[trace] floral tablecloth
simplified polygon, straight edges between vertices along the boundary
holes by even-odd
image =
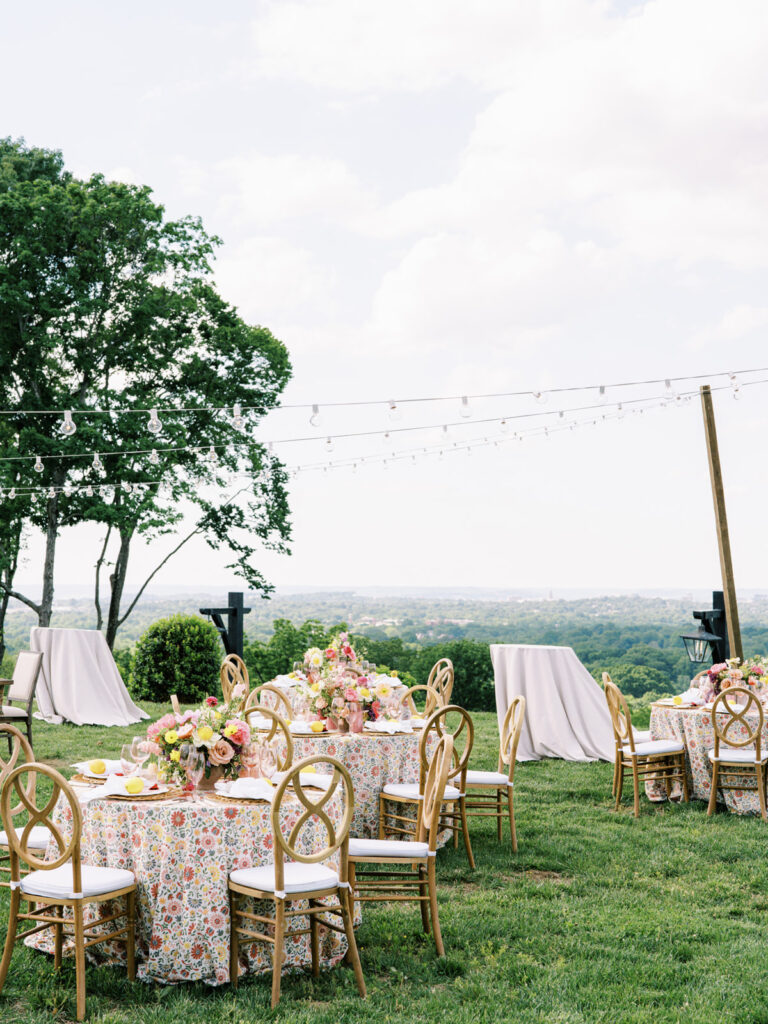
[[[662,705],[653,705],[650,722],[651,740],[674,739],[684,743],[686,752],[686,767],[691,798],[709,801],[711,790],[712,766],[707,752],[714,748],[714,732],[711,719],[711,709],[697,708],[688,709]],[[753,790],[733,789],[718,792],[718,800],[724,799],[728,809],[739,814],[759,813],[759,801],[757,793]],[[663,784],[648,782],[645,787],[650,800],[661,800],[667,798]],[[740,725],[729,732],[729,738],[743,737],[749,733]],[[768,750],[768,723],[765,723],[760,743]]]
[[[273,842],[270,823],[270,803],[233,804],[206,799],[197,805],[185,800],[141,801],[99,799],[83,806],[82,858],[84,863],[132,870],[137,880],[137,966],[140,979],[170,983],[200,980],[215,986],[229,981],[230,924],[227,881],[231,870],[273,863]],[[271,949],[262,942],[241,949],[241,967],[253,972],[271,971]],[[322,929],[321,960],[328,965],[338,962],[346,952],[346,937],[330,930]],[[286,942],[286,966],[311,964],[308,935]],[[300,847],[306,853],[325,845],[325,829],[310,821],[302,831]],[[300,814],[301,804],[293,797],[283,804],[285,827],[289,830]],[[87,951],[112,961],[123,959],[122,947],[103,945]],[[335,825],[341,821],[341,795],[337,792],[325,808]],[[52,936],[45,932],[26,941],[36,948],[52,952]],[[72,817],[68,806],[60,800],[54,815],[65,830]],[[89,904],[90,919],[110,914],[109,904]],[[270,912],[274,904],[262,903],[257,913]]]
[[[350,771],[355,793],[355,811],[350,832],[351,836],[363,838],[377,837],[379,820],[378,803],[380,792],[387,783],[417,783],[419,779],[419,747],[420,731],[410,733],[389,735],[384,733],[327,733],[310,736],[294,736],[294,763],[307,757],[323,753],[338,759]],[[442,837],[443,843],[451,833],[447,833]],[[434,737],[428,742],[433,745]]]

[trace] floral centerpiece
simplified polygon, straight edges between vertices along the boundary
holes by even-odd
[[[325,650],[311,648],[304,655],[304,679],[299,683],[301,691],[308,701],[311,713],[318,719],[325,721],[326,727],[332,730],[339,728],[361,731],[364,720],[375,720],[381,712],[381,701],[392,695],[392,683],[376,680],[374,673],[368,674],[360,667],[360,662],[347,634],[342,632],[332,638]]]
[[[200,751],[205,756],[205,778],[210,779],[212,775],[237,779],[243,767],[243,755],[251,740],[250,727],[241,715],[248,689],[244,684],[236,684],[229,702],[222,702],[210,695],[199,708],[179,714],[169,713],[147,728],[147,738],[150,752],[158,757],[161,772],[165,779],[186,783],[183,755],[185,744]]]
[[[743,663],[739,658],[728,659],[726,662],[715,664],[696,681],[704,699],[711,701],[724,690],[734,687],[743,687],[752,691],[761,701],[768,699],[768,660],[763,656],[746,659]]]

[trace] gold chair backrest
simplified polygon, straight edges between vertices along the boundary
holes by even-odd
[[[235,654],[228,654],[221,663],[220,673],[221,687],[224,701],[228,703],[231,699],[232,691],[236,685],[240,683],[244,684],[247,692],[249,685],[249,676],[247,668],[242,658]]]
[[[430,759],[428,755],[430,737],[436,735],[439,739],[446,735],[451,736],[453,742],[452,763],[448,776],[449,781],[459,779],[462,784],[458,787],[463,791],[465,778],[473,744],[474,728],[472,718],[466,710],[457,705],[447,705],[436,710],[425,723],[419,745],[421,770],[420,775],[420,782],[423,788],[428,772]],[[458,716],[458,722],[453,729],[448,721],[449,717],[453,720]]]
[[[440,658],[431,669],[427,684],[438,692],[441,696],[441,704],[448,705],[450,701],[454,682],[454,668],[451,660],[447,658]]]
[[[354,810],[354,791],[348,770],[336,759],[321,754],[305,758],[290,769],[281,781],[273,798],[271,820],[274,842],[276,891],[284,890],[284,857],[303,863],[315,863],[326,860],[340,850],[340,865],[339,874],[341,881],[347,881],[348,834]],[[333,768],[331,782],[326,790],[308,789],[301,786],[300,773],[319,763]],[[307,825],[316,833],[321,826],[326,838],[325,845],[314,853],[306,854],[296,848],[302,832]],[[283,821],[282,805],[289,785],[291,786],[303,810],[286,835],[288,823]],[[342,822],[336,827],[325,809],[341,783],[343,785]],[[313,838],[316,846],[319,837],[315,834]],[[289,820],[294,816],[287,814]]]
[[[254,687],[248,695],[245,704],[245,710],[252,710],[258,707],[265,708],[271,708],[290,720],[292,716],[292,709],[290,701],[285,693],[279,688],[269,683]]]
[[[20,860],[34,870],[52,870],[72,859],[74,892],[81,892],[80,853],[80,836],[82,824],[82,814],[80,804],[70,786],[60,773],[48,766],[34,762],[15,767],[6,777],[0,801],[0,811],[11,857],[11,880],[20,880],[19,865]],[[53,860],[45,860],[45,852],[30,849],[27,845],[31,831],[36,826],[47,827],[58,846],[59,856]],[[49,816],[62,795],[70,805],[72,836],[67,840],[62,832]],[[20,802],[29,815],[28,820],[19,836],[15,831],[11,806],[14,796],[18,796]],[[38,806],[37,796],[31,798],[30,791],[38,792],[36,776],[41,776],[52,783],[52,793],[42,807]]]
[[[752,691],[744,687],[731,687],[721,692],[714,701],[711,714],[711,718],[715,736],[715,756],[719,755],[720,742],[731,748],[739,748],[754,744],[756,752],[756,760],[760,760],[761,736],[764,720],[764,714],[762,704]],[[746,730],[746,737],[740,739],[728,738],[730,728],[741,726]],[[746,703],[736,705],[732,699],[737,695],[746,699]],[[753,717],[751,721],[746,718],[754,712],[757,712],[757,718]],[[728,716],[723,723],[723,714]]]
[[[412,715],[417,712],[417,708],[412,694],[419,692],[425,692],[426,696],[425,709],[425,713],[428,717],[439,707],[444,703],[439,692],[429,685],[420,684],[413,686],[403,693],[399,700],[400,705],[407,704],[408,708]]]
[[[31,763],[35,761],[33,750],[27,738],[14,726],[7,724],[0,726],[0,793],[5,785],[5,780],[14,768],[23,763]],[[6,760],[3,759],[2,752],[5,746],[3,741],[7,735],[12,739],[11,751]],[[34,802],[36,787],[36,775],[33,774],[28,781],[31,788],[27,795]],[[24,804],[20,802],[9,810],[12,816],[23,812]]]
[[[282,758],[279,752],[276,753],[277,765],[277,771],[286,771],[292,766],[294,745],[289,726],[285,719],[272,709],[268,707],[255,704],[251,707],[245,709],[244,716],[249,728],[253,728],[250,723],[250,716],[257,714],[270,720],[269,730],[260,730],[258,734],[258,742],[270,744],[276,736],[280,735],[285,742],[285,754]],[[255,729],[252,734],[252,742],[257,742],[257,737]]]
[[[618,745],[622,746],[628,743],[634,752],[634,740],[629,709],[625,698],[617,686],[610,679],[607,673],[603,673],[604,688],[613,727],[615,739]]]
[[[454,748],[452,735],[445,734],[439,740],[430,762],[425,782],[423,799],[420,803],[417,841],[427,842],[431,851],[436,850],[438,835],[440,831],[442,801],[453,761]]]
[[[512,782],[516,760],[516,754],[522,730],[526,706],[526,697],[517,694],[511,701],[505,716],[502,728],[499,758],[499,771],[501,772],[506,765],[509,769],[509,777]]]

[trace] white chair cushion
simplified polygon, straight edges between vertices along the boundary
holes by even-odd
[[[635,743],[635,753],[639,755],[645,755],[670,753],[679,753],[683,752],[684,748],[683,744],[672,740],[656,740],[642,743]],[[623,749],[626,755],[631,755],[630,745],[626,744]]]
[[[714,749],[708,750],[708,756],[711,761],[732,762],[750,764],[765,763],[768,759],[768,752],[761,754],[760,763],[756,759],[756,752],[755,748],[739,748],[721,747],[719,757],[716,758]]]
[[[466,777],[467,786],[474,785],[481,785],[506,786],[509,781],[508,776],[500,772],[479,770],[468,770]]]
[[[337,873],[321,864],[311,864],[288,862],[284,866],[284,892],[289,893],[297,893],[338,886],[339,880]],[[230,874],[229,879],[235,884],[265,892],[275,892],[275,866],[271,864],[253,868],[236,870]]]
[[[45,851],[52,834],[45,826],[33,826],[27,839],[27,846],[29,849]],[[7,847],[8,843],[7,835],[5,831],[0,831],[0,846]],[[19,827],[14,830],[20,839],[23,832],[23,827]]]
[[[75,898],[71,864],[65,864],[52,870],[38,870],[30,873],[21,880],[21,890],[28,895],[70,899]],[[89,897],[102,895],[135,885],[135,878],[131,871],[97,866],[81,865],[82,897]]]
[[[446,785],[444,792],[444,800],[455,800],[459,798],[464,795],[459,789],[455,787],[450,785]]]
[[[414,801],[420,798],[418,783],[404,784],[387,784],[382,788],[385,795],[404,798],[409,798]]]
[[[391,857],[411,857],[415,859],[428,857],[428,843],[391,840],[349,838],[349,857],[372,857],[384,859]]]
[[[1,716],[9,718],[27,718],[27,712],[25,709],[9,705],[2,705],[2,709]]]
[[[638,730],[633,727],[633,736],[636,744],[640,743],[651,742],[651,734],[650,730]]]

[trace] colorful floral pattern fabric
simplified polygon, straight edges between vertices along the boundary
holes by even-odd
[[[83,806],[82,863],[131,870],[137,879],[137,966],[140,979],[169,983],[200,980],[215,986],[229,981],[230,921],[227,877],[232,870],[274,863],[269,803],[229,804],[207,799],[198,805],[182,800],[148,802],[100,799]],[[240,949],[241,971],[257,972],[272,971],[271,951],[265,942]],[[326,966],[338,962],[346,951],[346,939],[337,932],[322,929],[321,958]],[[315,852],[327,845],[325,828],[311,819],[302,831],[298,846],[303,853]],[[286,967],[311,964],[308,935],[286,941]],[[289,831],[303,810],[295,797],[283,804],[284,831]],[[96,945],[88,953],[112,962],[124,959],[123,948],[115,944],[114,949]],[[63,830],[71,829],[71,811],[61,800],[54,814]],[[341,821],[341,796],[337,792],[325,808],[335,825]],[[26,941],[35,947],[52,953],[52,938],[43,933]],[[88,904],[87,919],[108,916],[110,904]],[[254,912],[272,914],[275,904],[262,901]],[[306,926],[299,917],[294,927]]]
[[[681,741],[685,746],[690,798],[709,801],[711,790],[712,766],[707,753],[713,749],[715,737],[711,719],[711,709],[682,709],[669,706],[653,705],[650,723],[651,738],[655,740],[664,739]],[[718,800],[724,799],[728,809],[739,814],[759,813],[759,799],[755,790],[736,789],[719,791]],[[663,784],[648,782],[645,787],[650,800],[662,800],[667,797]],[[737,725],[728,735],[740,738],[746,737],[749,732],[741,725]],[[768,751],[768,723],[766,723],[761,734],[761,748]],[[754,785],[753,778],[748,780],[749,784]]]

